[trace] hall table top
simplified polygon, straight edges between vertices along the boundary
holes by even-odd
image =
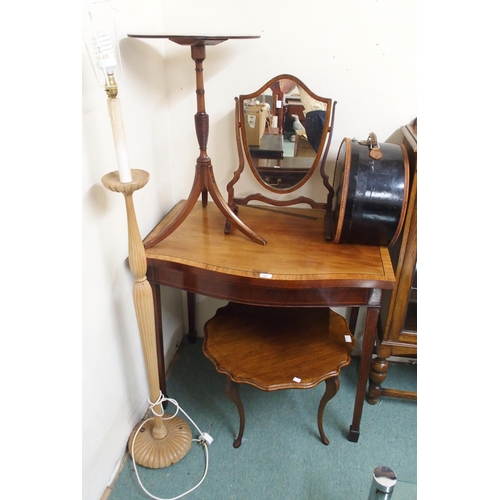
[[[367,307],[353,416],[348,438],[355,443],[358,439],[360,423],[376,333],[382,290],[394,288],[395,278],[388,249],[384,247],[334,243],[324,239],[324,211],[306,208],[259,206],[238,206],[238,215],[241,221],[267,241],[266,245],[257,244],[235,228],[228,234],[224,233],[226,218],[213,201],[203,207],[199,200],[180,226],[159,243],[146,249],[147,277],[153,286],[158,352],[163,353],[161,322],[161,285],[177,288],[188,292],[253,305],[291,307]],[[173,208],[144,240],[146,246],[184,206],[184,199]],[[195,303],[188,293],[189,339],[196,339],[195,322]],[[158,364],[162,390],[166,394],[163,356],[158,355]]]
[[[329,305],[329,297],[320,292],[332,289],[351,289],[359,291],[351,293],[352,305],[367,303],[366,292],[373,289],[393,289],[395,279],[388,249],[383,247],[333,243],[324,239],[324,214],[322,210],[260,206],[239,206],[238,216],[245,224],[267,240],[267,245],[258,245],[237,230],[224,234],[225,218],[213,202],[208,202],[205,208],[199,200],[184,222],[171,234],[153,247],[146,249],[149,279],[190,291],[220,298],[261,305]],[[144,241],[153,238],[184,204],[184,199],[172,209],[148,236]],[[161,270],[169,270],[172,274],[169,279]],[[280,290],[288,292],[287,296],[277,294]],[[349,296],[342,301],[349,306]]]

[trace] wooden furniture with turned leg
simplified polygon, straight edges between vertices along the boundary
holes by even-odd
[[[417,215],[417,126],[416,119],[411,123],[401,128],[403,139],[402,143],[406,147],[409,159],[411,187],[410,195],[405,223],[399,245],[391,248],[390,253],[396,273],[396,284],[394,290],[383,293],[380,314],[380,324],[376,355],[372,362],[368,395],[368,402],[375,405],[381,397],[392,397],[417,400],[417,393],[393,388],[382,387],[388,373],[390,356],[416,358],[417,354]]]
[[[226,394],[237,406],[240,419],[239,432],[232,445],[237,448],[241,445],[245,424],[244,408],[239,395],[239,385],[245,383],[264,391],[313,388],[325,380],[326,389],[318,407],[317,422],[321,441],[326,445],[330,444],[323,430],[323,415],[327,402],[334,397],[340,387],[339,376],[341,369],[349,364],[355,343],[344,318],[325,307],[307,309],[251,306],[231,302],[216,312],[215,316],[206,322],[203,352],[214,364],[217,370],[227,376]]]
[[[195,128],[199,146],[200,154],[196,162],[195,175],[190,194],[186,202],[174,218],[156,234],[154,239],[147,239],[144,243],[146,248],[152,247],[164,239],[179,227],[191,211],[201,194],[203,206],[206,207],[209,193],[219,210],[225,215],[227,222],[231,221],[239,230],[254,242],[265,245],[267,241],[246,225],[236,216],[222,196],[216,183],[211,160],[207,153],[207,148],[209,128],[209,116],[206,111],[203,72],[203,63],[206,57],[206,46],[217,45],[229,39],[237,39],[260,38],[256,36],[209,36],[187,35],[149,34],[127,34],[132,38],[157,39],[168,39],[175,43],[185,46],[190,46],[192,59],[195,63],[197,112],[195,116]]]

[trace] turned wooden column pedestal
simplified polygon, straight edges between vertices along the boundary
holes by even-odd
[[[203,206],[206,207],[209,193],[218,208],[224,215],[228,224],[231,223],[245,235],[253,241],[262,245],[266,245],[267,241],[251,229],[238,218],[221,195],[214,176],[211,160],[207,153],[207,148],[209,128],[209,116],[206,111],[205,100],[205,92],[203,74],[203,63],[206,57],[206,45],[216,45],[233,38],[259,38],[254,36],[213,36],[191,35],[147,34],[127,34],[132,38],[148,38],[169,39],[175,43],[185,46],[190,46],[192,59],[195,63],[197,112],[195,116],[195,130],[199,146],[200,154],[196,161],[195,176],[191,190],[186,202],[174,218],[153,237],[149,235],[143,242],[146,249],[152,248],[168,236],[180,226],[190,213],[201,195]]]
[[[136,219],[132,196],[133,192],[145,186],[150,178],[147,171],[132,169],[132,183],[121,183],[117,171],[106,174],[102,179],[103,186],[112,191],[122,193],[125,198],[128,228],[129,250],[129,265],[134,277],[133,294],[134,303],[146,366],[153,414],[153,418],[139,423],[133,431],[129,439],[129,451],[139,465],[150,468],[162,468],[167,467],[183,458],[190,449],[192,441],[191,429],[184,420],[176,416],[172,418],[166,414],[163,418],[163,410],[158,375],[158,363],[155,330],[155,322],[152,289],[146,277],[147,265],[144,246],[142,242]]]

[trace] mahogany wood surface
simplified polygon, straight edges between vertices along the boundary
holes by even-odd
[[[205,207],[199,200],[182,224],[165,239],[146,249],[148,268],[147,276],[151,283],[179,288],[188,292],[254,305],[292,307],[349,306],[368,306],[353,420],[349,437],[350,441],[357,441],[375,336],[382,289],[393,289],[395,279],[388,248],[362,245],[339,245],[324,239],[324,211],[308,208],[239,206],[241,220],[258,230],[268,241],[266,246],[256,244],[239,231],[226,235],[224,231],[226,219],[211,201]],[[154,238],[182,208],[185,202],[181,200],[144,240]],[[194,314],[190,314],[190,332],[194,332]],[[164,366],[159,369],[160,382],[164,384]],[[160,320],[156,326],[157,335],[162,336]],[[162,307],[157,300],[157,310]]]
[[[362,245],[339,245],[323,240],[323,211],[311,209],[240,206],[239,215],[242,220],[258,228],[268,241],[266,246],[257,245],[237,232],[224,234],[225,219],[212,202],[204,208],[199,200],[184,223],[165,240],[146,250],[150,273],[155,274],[162,269],[196,276],[196,281],[183,280],[182,289],[199,293],[198,280],[213,280],[249,288],[255,287],[261,292],[285,289],[289,292],[301,296],[305,290],[326,289],[344,289],[347,296],[354,293],[353,297],[347,297],[346,304],[366,303],[366,290],[379,289],[392,289],[394,285],[394,273],[387,248]],[[153,238],[182,209],[185,202],[181,200],[146,238],[145,242]],[[271,300],[277,304],[287,305],[288,299],[268,296],[264,300],[254,297],[239,301],[259,304]],[[231,299],[232,291],[217,291],[218,286],[213,282],[214,287],[208,295]],[[328,299],[317,298],[315,302],[301,305],[328,305]],[[350,292],[350,288],[361,288],[361,292]]]
[[[344,318],[328,308],[306,308],[259,307],[229,302],[227,306],[219,309],[214,317],[205,324],[204,353],[215,365],[219,372],[230,376],[235,382],[248,384],[264,391],[312,388],[328,378],[338,375],[343,367],[350,363],[352,350],[355,343]],[[344,337],[349,336],[349,342]]]
[[[230,378],[225,391],[229,398],[237,405],[240,417],[240,431],[234,443],[235,448],[240,445],[245,422],[242,402],[239,397],[237,384],[245,383],[264,391],[272,391],[284,389],[305,389],[314,387],[323,381],[327,382],[325,394],[320,402],[318,410],[318,429],[324,445],[329,443],[323,431],[322,419],[326,404],[336,393],[339,387],[338,376],[342,368],[350,363],[351,355],[355,342],[343,317],[327,308],[294,308],[256,307],[231,302],[216,313],[205,325],[203,352],[214,364],[217,370]]]

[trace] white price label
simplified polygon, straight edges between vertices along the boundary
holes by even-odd
[[[260,278],[271,279],[272,279],[273,274],[272,276],[272,274],[264,273],[260,273],[259,276]]]

